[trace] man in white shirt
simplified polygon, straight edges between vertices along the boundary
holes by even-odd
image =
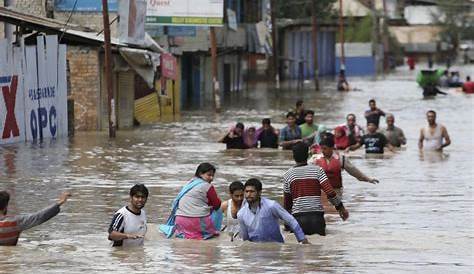
[[[109,234],[108,239],[113,241],[113,246],[138,246],[143,245],[145,235],[147,230],[146,219],[146,214],[143,208],[146,203],[148,195],[148,189],[142,184],[137,184],[130,189],[130,200],[128,205],[123,207],[116,212],[109,227]]]

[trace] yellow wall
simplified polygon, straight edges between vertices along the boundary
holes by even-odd
[[[180,73],[178,73],[178,77],[176,81],[168,80],[166,82],[166,88],[162,95],[161,86],[161,81],[157,80],[155,83],[155,88],[156,92],[139,99],[135,100],[135,118],[142,124],[152,124],[161,121],[173,120],[174,117],[179,114],[180,106]],[[178,71],[180,71],[179,64],[178,66]]]

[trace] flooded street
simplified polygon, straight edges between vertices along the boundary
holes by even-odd
[[[415,75],[405,71],[400,71],[381,80],[349,79],[351,85],[362,90],[348,93],[337,93],[332,82],[323,83],[324,91],[317,93],[311,90],[303,92],[287,91],[269,92],[256,86],[225,101],[226,105],[222,114],[214,114],[210,103],[200,110],[184,111],[176,122],[170,122],[118,132],[116,140],[110,141],[105,133],[78,133],[71,140],[58,140],[39,145],[19,144],[0,147],[0,189],[7,189],[12,195],[9,213],[32,212],[53,202],[62,190],[68,189],[74,194],[57,217],[42,225],[23,233],[17,247],[0,247],[0,273],[77,273],[81,272],[156,273],[235,273],[307,273],[311,272],[358,273],[471,273],[474,266],[474,204],[473,199],[474,165],[474,97],[455,93],[425,101],[415,82]],[[380,109],[395,114],[395,124],[403,129],[408,141],[406,150],[379,158],[356,157],[351,161],[367,174],[380,180],[379,186],[359,182],[344,172],[344,202],[351,216],[345,223],[337,215],[327,215],[327,237],[314,237],[310,246],[291,244],[261,244],[221,241],[160,240],[146,242],[144,247],[130,250],[112,249],[107,238],[107,229],[114,212],[127,202],[129,188],[136,183],[144,183],[150,188],[150,195],[146,207],[149,223],[163,223],[168,216],[171,202],[181,187],[193,175],[198,163],[207,161],[216,164],[217,171],[214,183],[222,200],[228,199],[227,186],[232,181],[257,177],[263,181],[263,195],[273,199],[282,199],[281,176],[293,163],[290,153],[280,150],[225,151],[225,145],[215,142],[234,122],[240,121],[247,125],[259,126],[262,118],[269,117],[278,129],[284,126],[284,115],[300,97],[304,100],[306,109],[314,109],[316,122],[331,126],[344,123],[346,114],[354,112],[360,125],[366,124],[362,113],[368,108],[368,99],[375,98]],[[452,143],[442,154],[420,154],[417,147],[419,129],[426,125],[425,112],[431,108],[438,112],[438,122],[447,127]],[[472,75],[474,67],[461,68]]]

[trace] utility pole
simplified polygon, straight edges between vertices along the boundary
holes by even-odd
[[[374,0],[371,1],[371,5],[372,23],[373,21],[372,28],[372,48],[373,54],[375,61],[375,69],[376,73],[375,78],[379,74],[380,74],[381,69],[380,68],[380,47],[379,49],[380,37],[379,22]]]
[[[13,25],[4,22],[4,38],[10,43],[14,42],[13,41]],[[8,8],[14,4],[13,1],[14,0],[4,0],[4,7]]]
[[[344,37],[344,29],[343,10],[343,0],[339,0],[339,27],[340,47],[340,69],[341,71],[345,71],[345,61],[344,42],[345,42]]]
[[[319,91],[320,90],[319,83],[319,69],[318,54],[317,31],[317,27],[316,6],[316,0],[312,0],[312,34],[313,52],[314,72],[315,91]]]
[[[106,84],[108,96],[108,109],[109,131],[109,138],[115,138],[116,134],[115,121],[116,123],[115,114],[115,104],[114,99],[112,78],[111,63],[111,52],[110,35],[110,31],[108,11],[108,5],[107,0],[102,0],[103,25],[104,29],[104,39],[105,61],[105,70]]]
[[[279,64],[278,51],[278,42],[276,18],[277,6],[277,0],[271,0],[271,13],[272,35],[272,62],[272,70],[274,77],[276,85],[275,87],[278,89],[280,88],[279,80],[279,69],[278,62]]]
[[[388,59],[389,48],[388,31],[388,17],[387,13],[386,0],[382,0],[383,2],[383,8],[384,12],[383,21],[383,33],[382,31],[383,39],[383,46],[384,50],[383,54],[383,68],[384,72],[387,72],[389,68]]]
[[[214,27],[210,27],[210,33],[211,51],[212,73],[212,86],[214,98],[215,110],[218,114],[221,110],[220,99],[220,91],[218,77],[217,73],[218,69],[217,60],[217,47],[215,29]]]

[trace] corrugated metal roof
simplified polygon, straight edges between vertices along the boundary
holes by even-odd
[[[65,22],[63,22],[53,19],[41,17],[29,14],[10,8],[0,7],[0,21],[7,22],[11,24],[21,26],[28,27],[39,30],[40,29],[48,28],[60,30],[65,26]],[[68,24],[68,27],[78,30],[86,31],[90,31],[90,28],[82,27],[72,24]]]
[[[67,23],[67,29],[65,22],[60,21],[28,14],[10,8],[0,7],[0,20],[11,24],[50,34],[64,35],[64,38],[88,44],[100,45],[104,43],[104,38],[103,34],[98,35],[89,28]],[[151,38],[147,34],[145,46],[141,47],[124,43],[122,43],[116,38],[111,37],[111,44],[115,46],[138,48],[148,48],[155,52],[166,52]]]

